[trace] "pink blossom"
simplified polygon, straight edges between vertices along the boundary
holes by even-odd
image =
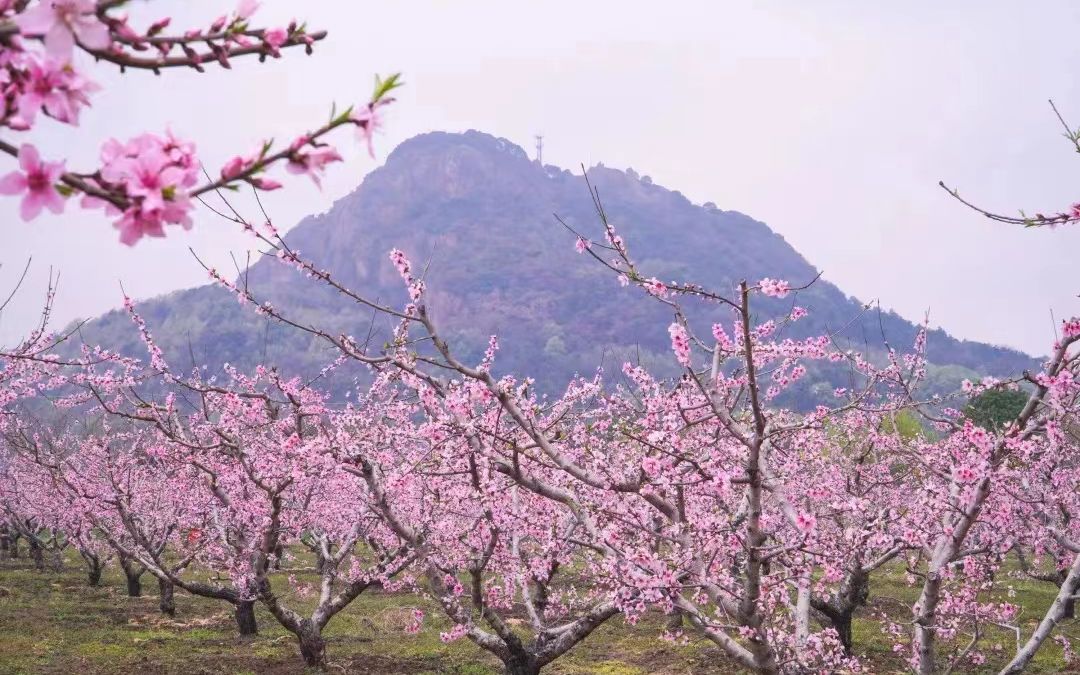
[[[661,298],[665,297],[668,291],[667,286],[657,278],[653,277],[643,284],[646,291],[652,295]]]
[[[411,265],[405,253],[396,248],[391,250],[389,257],[403,280],[407,285],[411,300],[415,303],[423,294],[426,286],[423,280],[414,278],[411,269]]]
[[[240,0],[236,10],[236,16],[240,19],[247,19],[255,13],[261,4],[258,0]]]
[[[354,112],[351,118],[352,122],[357,126],[357,135],[359,139],[365,142],[370,156],[374,158],[373,136],[375,131],[382,127],[382,119],[381,114],[377,105],[368,104],[363,106],[357,111]]]
[[[812,513],[800,512],[795,515],[795,524],[798,529],[805,533],[811,532],[816,527],[816,518]]]
[[[447,643],[455,641],[466,635],[468,631],[468,627],[463,624],[455,624],[450,631],[445,631],[440,633],[440,638],[442,642]]]
[[[164,17],[154,22],[153,22],[147,30],[147,34],[152,36],[158,34],[171,24],[171,17]]]
[[[727,351],[730,351],[734,349],[734,345],[724,328],[719,322],[712,325],[712,334],[720,349]]]
[[[575,249],[579,254],[583,254],[589,247],[589,243],[583,237],[578,237],[575,243]]]
[[[671,337],[671,344],[677,360],[683,367],[689,367],[691,363],[690,342],[688,334],[684,326],[676,322],[671,324],[668,329]]]
[[[263,33],[263,40],[275,50],[283,45],[288,40],[288,30],[279,27],[268,29]]]
[[[780,280],[774,280],[770,278],[763,278],[759,283],[760,290],[765,296],[780,298],[786,297],[790,291],[790,286],[786,281]]]
[[[419,633],[420,629],[421,629],[425,614],[422,610],[414,609],[412,613],[412,619],[406,627],[404,632],[411,634]]]
[[[79,76],[70,66],[57,62],[50,58],[39,60],[29,58],[26,71],[28,79],[23,93],[18,99],[20,117],[29,124],[33,124],[38,111],[44,108],[46,113],[59,121],[77,125],[81,108],[89,105],[89,94],[99,89],[97,85]]]
[[[221,178],[226,180],[230,180],[237,177],[246,171],[255,162],[254,158],[237,155],[228,160],[222,168],[220,172]]]
[[[262,177],[253,177],[248,180],[255,188],[265,191],[270,191],[280,189],[284,185],[280,182],[273,179]]]
[[[131,246],[144,236],[163,237],[165,224],[179,224],[186,229],[191,226],[190,213],[192,206],[187,190],[198,180],[198,170],[193,144],[179,140],[170,133],[165,139],[152,134],[143,134],[125,143],[112,139],[104,144],[101,154],[103,165],[100,175],[105,182],[123,191],[132,202],[114,225],[121,233],[121,242]]]
[[[294,174],[307,174],[317,186],[321,188],[321,175],[325,170],[325,165],[343,160],[341,156],[333,147],[323,146],[308,152],[294,152],[290,157],[286,167],[287,171]]]
[[[1063,320],[1063,334],[1066,339],[1074,338],[1080,336],[1080,318],[1074,317],[1068,320]]]
[[[43,37],[48,55],[60,61],[67,61],[71,58],[76,42],[89,49],[96,50],[108,49],[112,41],[107,27],[96,16],[97,4],[94,0],[39,0],[36,5],[24,13],[15,17],[15,21],[23,35]]]
[[[661,463],[655,456],[647,456],[641,460],[642,471],[650,478],[654,478],[658,476],[661,470]]]
[[[18,158],[21,171],[14,171],[0,179],[0,194],[9,195],[25,194],[21,203],[20,215],[24,221],[33,220],[44,207],[57,214],[63,212],[64,200],[56,188],[56,184],[64,172],[64,162],[43,162],[34,146],[25,144],[20,147]]]

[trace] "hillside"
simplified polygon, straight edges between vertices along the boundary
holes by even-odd
[[[290,245],[349,285],[386,301],[404,302],[406,294],[386,255],[392,247],[401,248],[418,264],[428,259],[428,305],[448,340],[473,361],[478,360],[490,334],[500,335],[499,371],[532,375],[546,391],[554,391],[570,376],[633,358],[671,369],[666,328],[671,319],[663,307],[623,288],[585,257],[574,253],[572,237],[553,219],[555,213],[579,229],[600,237],[600,229],[582,176],[553,166],[541,167],[511,142],[472,130],[464,134],[428,133],[404,142],[354,192],[338,201],[328,212],[302,220],[288,235]],[[741,213],[693,204],[680,193],[652,183],[649,178],[599,165],[588,170],[612,221],[618,225],[644,271],[660,278],[690,280],[715,288],[727,288],[740,279],[782,278],[801,285],[819,272],[768,226]],[[246,366],[264,359],[290,371],[316,372],[330,357],[323,346],[294,331],[265,322],[220,289],[202,286],[141,303],[140,309],[171,357],[187,364],[189,348],[213,369],[226,362]],[[797,297],[811,315],[794,326],[793,338],[838,329],[857,349],[880,350],[883,332],[892,345],[905,350],[912,342],[916,326],[894,313],[871,311],[824,278]],[[303,320],[356,335],[367,335],[372,317],[269,258],[253,265],[249,281],[256,292]],[[935,330],[928,341],[935,388],[948,389],[974,374],[1009,375],[1033,366],[1033,358],[1015,350],[960,340]],[[125,317],[114,311],[85,326],[84,340],[112,344],[140,353],[135,334]],[[843,373],[815,373],[819,389],[842,381]],[[795,404],[808,404],[812,380],[796,396]],[[764,317],[782,310],[779,303],[758,307]],[[704,308],[702,321],[721,316],[719,308]],[[376,322],[380,345],[390,329]]]

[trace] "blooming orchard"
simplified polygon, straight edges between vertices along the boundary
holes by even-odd
[[[1048,643],[1072,650],[1061,628],[1080,589],[1078,412],[1080,401],[1080,319],[1067,320],[1041,371],[965,385],[964,395],[1016,388],[1028,398],[1014,421],[988,429],[972,423],[945,397],[922,398],[927,334],[921,331],[909,351],[850,352],[837,334],[787,339],[784,328],[809,313],[797,304],[802,287],[771,277],[719,289],[645,275],[593,192],[601,237],[571,229],[575,251],[613,274],[623,293],[667,308],[674,380],[635,365],[570,381],[557,397],[539,396],[528,373],[496,375],[500,342],[493,335],[478,363],[462,358],[426,310],[427,284],[404,250],[391,250],[387,262],[402,277],[402,304],[382,302],[343,285],[316,261],[303,258],[272,226],[229,215],[283,264],[396,323],[383,347],[311,325],[213,269],[209,276],[263,316],[314,336],[331,349],[325,374],[347,363],[360,363],[370,377],[343,402],[321,387],[322,376],[306,380],[265,363],[248,372],[229,366],[216,375],[171,365],[131,300],[124,303],[147,354],[140,359],[101,347],[63,348],[72,336],[49,333],[50,291],[40,327],[0,357],[0,539],[10,553],[25,541],[38,568],[60,565],[69,548],[78,552],[92,586],[115,557],[135,595],[145,573],[158,580],[161,611],[174,614],[176,589],[227,603],[241,635],[256,633],[256,603],[295,637],[301,657],[310,666],[327,666],[326,625],[364,592],[393,593],[409,611],[408,632],[420,631],[433,611],[449,624],[442,640],[469,639],[516,675],[538,673],[612,620],[655,632],[659,640],[707,639],[738,667],[759,673],[864,672],[880,668],[853,628],[860,620],[891,639],[895,659],[922,674],[992,666],[1004,673],[1022,672]],[[255,190],[279,189],[273,166],[315,181],[342,156],[323,137],[350,124],[368,144],[398,79],[379,80],[372,98],[279,148],[270,143],[204,172],[192,143],[166,132],[103,141],[99,166],[83,173],[40,153],[29,139],[41,123],[76,124],[96,89],[78,68],[81,57],[125,68],[199,70],[250,55],[268,59],[323,38],[300,24],[261,29],[248,24],[258,4],[247,0],[206,27],[170,34],[168,18],[137,30],[110,0],[0,0],[0,84],[4,92],[1,149],[14,159],[0,191],[19,199],[24,220],[71,205],[105,209],[126,244],[188,225],[200,194],[245,183]],[[815,368],[845,368],[850,380],[806,413],[776,405]],[[1010,589],[1017,575],[1046,579],[1059,587],[1054,603],[1038,614]],[[908,605],[870,602],[881,577],[906,579],[916,600]],[[763,298],[791,298],[787,312],[762,317]]]
[[[327,657],[321,629],[344,607],[369,588],[428,595],[454,625],[442,638],[468,638],[500,659],[511,673],[536,673],[614,617],[632,624],[654,611],[682,618],[667,638],[689,631],[712,641],[743,667],[763,673],[867,669],[851,627],[856,617],[878,621],[918,673],[997,660],[1009,672],[1019,672],[1051,637],[1080,581],[1080,533],[1074,533],[1078,332],[1068,326],[1043,372],[1008,381],[971,384],[971,392],[1027,384],[1030,401],[1010,427],[996,431],[979,428],[946,407],[918,400],[926,337],[921,333],[911,354],[871,359],[833,347],[833,338],[779,339],[777,327],[804,312],[755,321],[750,307],[755,295],[799,292],[783,282],[744,283],[731,295],[671,281],[662,295],[638,273],[625,242],[608,258],[594,241],[585,250],[673,312],[672,357],[684,370],[677,382],[658,379],[636,365],[622,368],[628,385],[609,387],[599,377],[574,381],[556,400],[537,399],[528,380],[492,375],[499,344],[494,338],[479,365],[460,362],[424,309],[425,287],[402,250],[389,254],[410,299],[401,311],[369,301],[400,320],[394,339],[379,352],[308,326],[340,351],[338,362],[357,359],[372,368],[374,383],[348,406],[336,405],[314,386],[263,365],[248,375],[230,368],[222,381],[172,369],[131,302],[127,307],[150,356],[147,364],[98,348],[65,362],[50,349],[60,338],[40,331],[2,357],[3,432],[7,454],[0,496],[9,533],[25,538],[40,564],[67,545],[82,554],[92,584],[111,555],[157,577],[164,594],[174,587],[233,604],[240,632],[255,632],[252,604],[260,601],[297,639],[306,662],[321,666]],[[1014,624],[1021,609],[1006,593],[1009,555],[1061,571],[1059,599],[1011,656],[1003,654],[992,632]],[[817,361],[846,364],[854,384],[808,415],[768,405]],[[904,569],[920,595],[908,614],[871,611],[867,603],[876,574]],[[328,283],[337,284],[272,232],[251,228],[289,265]],[[719,302],[731,315],[699,337],[683,300]],[[79,410],[78,423],[39,424],[27,404],[45,392],[60,410]],[[309,589],[287,571],[297,551],[314,553],[321,585]],[[222,279],[224,284],[272,318],[302,326],[271,305]],[[319,598],[311,614],[291,607],[281,585]],[[898,416],[924,414],[926,432],[904,434]],[[525,638],[506,615],[519,607],[529,619]],[[416,609],[409,631],[419,629],[425,614]]]
[[[460,362],[424,309],[425,287],[402,250],[389,253],[410,299],[403,309],[384,308],[401,322],[393,340],[380,351],[307,327],[339,350],[339,363],[357,359],[372,368],[373,384],[347,405],[334,404],[314,383],[287,377],[266,365],[247,375],[229,367],[223,379],[181,373],[169,365],[132,302],[127,308],[150,356],[148,363],[91,348],[64,362],[49,349],[59,339],[40,333],[4,355],[2,422],[7,455],[0,495],[8,530],[27,540],[41,566],[66,545],[79,550],[92,584],[111,555],[153,575],[170,599],[173,587],[232,604],[240,632],[256,631],[252,604],[261,602],[296,639],[309,665],[327,663],[323,627],[355,598],[369,589],[427,596],[452,623],[443,640],[467,638],[500,659],[509,673],[537,673],[612,618],[634,625],[653,611],[681,619],[657,637],[701,636],[719,646],[735,663],[757,672],[828,672],[871,669],[852,630],[854,620],[877,621],[918,673],[995,662],[1018,673],[1053,634],[1080,582],[1080,533],[1075,533],[1077,333],[1068,329],[1042,372],[1011,381],[971,384],[970,391],[1028,385],[1030,401],[1010,427],[996,431],[979,428],[947,407],[918,400],[926,335],[920,334],[910,354],[871,359],[833,347],[833,338],[778,339],[777,326],[803,313],[755,320],[750,306],[756,295],[799,292],[783,282],[743,283],[731,296],[675,281],[662,296],[638,273],[625,243],[605,263],[650,298],[673,308],[672,357],[684,370],[676,382],[656,378],[638,366],[624,365],[625,386],[606,386],[601,376],[576,380],[555,400],[537,398],[529,380],[491,374],[500,344],[493,338],[480,364]],[[1005,654],[996,633],[1015,624],[1022,609],[1008,593],[1010,555],[1042,569],[1059,570],[1060,596],[1013,653]],[[800,414],[767,404],[818,361],[846,364],[854,384],[811,413]],[[906,573],[920,595],[907,614],[869,608],[874,578],[886,570]],[[695,298],[720,303],[731,315],[699,337],[683,301]],[[42,426],[30,413],[29,401],[43,393],[80,422]],[[292,267],[334,284],[275,234],[252,228]],[[289,569],[304,548],[317,559],[318,587],[298,582]],[[237,286],[221,281],[271,317],[290,323],[289,316]],[[899,417],[924,414],[925,432],[905,433]],[[318,598],[309,614],[289,604],[293,594]],[[406,630],[419,630],[426,614],[417,608]],[[507,614],[521,610],[529,620],[524,629]]]

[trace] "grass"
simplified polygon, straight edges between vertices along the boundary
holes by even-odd
[[[235,634],[230,605],[177,592],[175,620],[158,614],[155,580],[146,574],[143,598],[127,598],[119,569],[109,567],[99,588],[87,588],[81,566],[71,559],[60,573],[34,571],[27,560],[0,561],[0,673],[78,673],[82,675],[125,673],[207,674],[212,673],[303,673],[296,642],[261,606],[257,610],[260,635],[244,640]],[[466,675],[493,675],[500,672],[498,662],[464,639],[444,645],[438,634],[449,626],[436,609],[414,596],[367,592],[334,619],[325,632],[331,669],[359,673],[420,673]],[[657,614],[632,627],[616,617],[545,671],[557,675],[627,675],[737,672],[716,647],[700,639],[680,646],[657,639],[665,618]],[[857,651],[873,672],[903,672],[903,660],[892,652],[892,639],[881,632],[879,623],[863,619],[854,626]],[[875,580],[868,612],[885,613],[904,623],[916,594],[899,570],[889,570]],[[1020,621],[1028,632],[1057,593],[1051,584],[1012,578],[1001,585],[1003,599],[1009,585],[1028,610]],[[1015,635],[1002,629],[989,632],[985,644],[1001,644],[1001,654],[981,669],[959,667],[958,672],[995,672],[1015,644]],[[1055,673],[1067,670],[1057,643],[1044,646],[1030,672]],[[422,630],[413,636],[404,632],[412,607],[420,607],[428,613]],[[1075,639],[1080,637],[1080,623],[1071,620],[1059,628]]]

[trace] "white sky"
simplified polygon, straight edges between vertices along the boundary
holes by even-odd
[[[932,320],[956,335],[1045,353],[1052,336],[1051,307],[1059,318],[1079,312],[1076,258],[1080,230],[1024,231],[986,221],[956,204],[936,186],[940,178],[987,207],[1010,212],[1020,207],[1050,211],[1080,200],[1080,160],[1064,140],[1046,102],[1049,97],[1080,127],[1080,94],[1075,71],[1080,50],[1080,4],[1072,2],[737,2],[551,1],[539,2],[266,0],[256,19],[282,24],[298,10],[311,26],[331,30],[312,58],[294,51],[278,62],[237,61],[232,71],[117,74],[109,67],[91,69],[104,86],[78,130],[42,123],[32,138],[47,157],[68,157],[71,168],[89,168],[103,139],[167,127],[195,141],[210,168],[270,136],[285,140],[326,120],[330,104],[365,100],[374,74],[403,70],[406,82],[378,145],[379,161],[399,142],[422,131],[478,129],[514,140],[532,153],[533,133],[545,134],[545,162],[574,168],[581,163],[633,168],[698,202],[711,201],[767,222],[845,291],[918,319],[929,308]],[[191,233],[174,230],[168,239],[123,248],[107,219],[71,204],[64,216],[22,223],[13,200],[0,200],[0,289],[8,289],[29,256],[34,257],[31,281],[0,321],[0,342],[12,342],[36,318],[50,265],[63,274],[56,312],[58,325],[120,305],[119,281],[137,298],[202,283],[205,277],[188,252],[189,245],[221,266],[248,241],[230,225],[202,210]],[[349,161],[333,168],[322,192],[295,176],[267,200],[279,227],[290,226],[306,214],[324,211],[375,165],[343,130],[340,140]],[[205,23],[234,5],[216,0],[157,0],[131,3],[135,18],[173,14],[173,28]]]

